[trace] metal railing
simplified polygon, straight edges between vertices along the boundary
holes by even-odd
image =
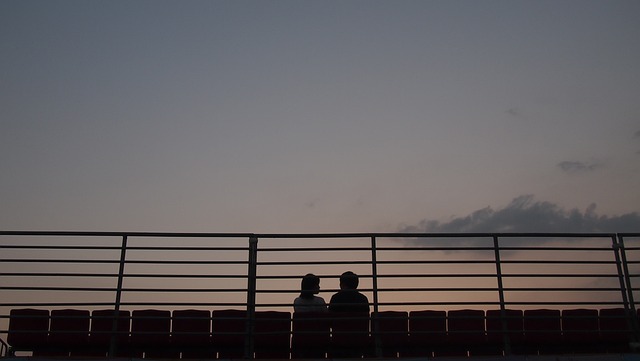
[[[372,311],[438,309],[527,309],[545,307],[564,309],[580,307],[601,308],[620,307],[635,313],[640,265],[640,234],[554,234],[540,233],[434,234],[384,233],[310,234],[71,232],[0,231],[0,339],[6,339],[10,309],[32,307],[51,309],[79,307],[91,310],[103,308],[134,310],[142,307],[222,309],[244,309],[248,312],[246,355],[252,354],[252,325],[256,310],[292,310],[292,302],[299,292],[300,280],[305,273],[313,273],[321,277],[321,296],[327,300],[338,288],[338,278],[343,271],[352,270],[360,276],[360,291],[369,297]]]

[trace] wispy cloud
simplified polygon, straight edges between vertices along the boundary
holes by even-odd
[[[399,228],[401,232],[450,233],[464,232],[479,233],[506,232],[548,232],[552,233],[581,232],[640,232],[640,214],[634,212],[616,216],[598,215],[596,211],[596,205],[592,204],[584,212],[577,209],[567,210],[554,203],[543,201],[536,201],[533,195],[523,195],[514,199],[504,208],[495,210],[490,207],[479,209],[466,216],[454,218],[447,222],[442,222],[424,219],[415,225],[405,225]]]
[[[580,173],[594,171],[604,166],[603,162],[592,161],[588,162],[576,161],[562,161],[556,165],[563,171],[569,173]]]

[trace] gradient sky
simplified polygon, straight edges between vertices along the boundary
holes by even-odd
[[[640,48],[640,1],[578,0],[526,1],[62,1],[1,0],[0,5],[0,204],[0,230],[63,230],[217,232],[381,232],[429,229],[430,221],[451,225],[481,210],[494,215],[513,208],[546,205],[562,218],[575,209],[582,216],[632,220],[631,226],[620,231],[640,230]]]

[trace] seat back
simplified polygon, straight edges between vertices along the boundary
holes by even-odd
[[[84,354],[88,356],[104,356],[109,352],[111,344],[112,338],[115,343],[115,356],[124,356],[129,346],[129,337],[131,320],[130,317],[130,311],[124,310],[118,310],[116,318],[116,311],[111,309],[92,310],[91,317],[91,322],[89,340],[90,351]]]
[[[406,353],[408,344],[408,312],[396,311],[384,311],[372,314],[372,328],[374,332],[374,336],[379,339],[382,356],[387,357],[398,357]]]
[[[450,356],[459,356],[473,355],[480,353],[486,342],[485,331],[485,315],[483,310],[462,309],[464,310],[452,310],[448,312],[447,323],[447,345],[449,346],[446,354]]]
[[[147,309],[143,310],[133,310],[132,315],[131,336],[130,341],[133,357],[142,357],[143,352],[145,358],[176,358],[180,356],[175,352],[167,350],[170,343],[171,317],[171,312],[166,310]]]
[[[247,312],[243,310],[214,310],[212,313],[212,340],[214,348],[218,354],[218,358],[223,358],[227,359],[234,358],[242,358],[244,354],[244,348],[247,317]]]
[[[532,310],[525,310],[523,315],[524,319],[524,328],[526,348],[525,352],[531,354],[546,354],[555,353],[559,351],[562,342],[561,323],[561,314],[560,310],[542,309],[536,309]]]
[[[49,310],[33,309],[27,308],[25,309],[14,309],[10,311],[9,326],[7,339],[7,343],[15,350],[22,351],[34,351],[34,355],[47,347],[47,341],[49,325]]]
[[[188,310],[175,310],[172,314],[172,323],[171,344],[173,349],[178,352],[181,352],[182,358],[215,358],[215,353],[211,347],[211,313],[206,310],[198,310],[190,309]]]
[[[434,310],[421,310],[419,311],[411,311],[409,314],[409,355],[415,357],[432,357],[436,351],[440,352],[446,339],[446,312]]]
[[[290,312],[272,311],[260,311],[255,313],[254,345],[255,349],[255,358],[262,359],[288,359],[290,354],[291,316]]]
[[[511,352],[516,354],[522,352],[524,338],[523,325],[523,310],[505,309],[507,310],[490,310],[486,311],[487,351],[487,354],[495,354],[500,355],[506,353],[506,347],[505,343],[509,342]]]
[[[561,311],[561,324],[563,336],[563,351],[569,353],[592,353],[597,351],[600,342],[598,316],[598,311],[594,309],[567,309]]]
[[[73,348],[74,354],[83,352],[88,345],[90,318],[90,312],[87,310],[67,309],[51,310],[50,330],[48,341],[50,350],[46,352],[48,356],[69,356]]]
[[[599,310],[599,326],[602,350],[604,352],[610,352],[621,353],[630,351],[629,343],[632,339],[632,319],[635,315],[633,311],[622,308],[610,308]]]
[[[329,349],[330,339],[330,321],[327,312],[294,312],[292,319],[292,329],[291,350],[292,358],[325,358]]]
[[[331,336],[330,357],[335,358],[355,357],[358,358],[372,353],[369,335],[369,329],[370,321],[368,312],[330,312],[332,332]]]

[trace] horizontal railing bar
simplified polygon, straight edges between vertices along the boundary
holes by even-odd
[[[321,265],[344,264],[371,264],[373,261],[353,261],[345,260],[343,261],[275,261],[257,262],[257,265],[269,266],[276,265]],[[449,264],[495,264],[495,261],[481,260],[454,260],[450,261],[438,260],[434,260],[430,261],[377,261],[376,264]]]
[[[269,262],[255,262],[259,266],[283,265],[330,265],[349,264],[354,264],[352,265],[360,264],[371,264],[371,261],[348,261],[343,261],[283,261],[279,262],[275,261]]]
[[[501,237],[515,238],[530,237],[534,237],[557,238],[561,237],[578,238],[598,238],[613,237],[617,233],[564,233],[560,232],[556,233],[394,233],[386,233],[342,233],[296,234],[254,234],[259,238],[355,238],[367,238],[371,237],[384,238],[472,238]],[[616,235],[629,236],[631,234],[619,233]]]
[[[95,260],[63,259],[0,259],[0,262],[5,263],[86,263],[117,264],[122,263],[118,260]],[[244,264],[248,264],[248,261],[244,260],[232,261],[170,261],[148,260],[128,260],[124,263],[131,264],[235,264],[239,265]]]
[[[321,251],[332,252],[337,251],[341,252],[346,251],[371,251],[370,247],[335,247],[327,248],[329,247],[314,248],[310,248],[298,247],[294,248],[278,247],[274,247],[272,248],[260,248],[258,252],[317,252]]]
[[[0,231],[0,236],[85,236],[108,237],[166,237],[171,238],[178,237],[211,238],[247,238],[255,235],[252,233],[209,233],[187,232],[178,233],[174,232],[103,232],[81,231]]]
[[[495,264],[495,260],[407,260],[403,261],[377,261],[376,264],[463,264]],[[257,265],[265,266],[284,265],[322,265],[345,264],[371,264],[373,261],[353,261],[345,260],[343,261],[267,261],[257,262]],[[586,264],[616,264],[616,261],[598,261],[576,260],[502,260],[501,264]]]
[[[76,250],[119,250],[122,248],[118,246],[86,246],[58,245],[0,245],[0,249],[40,249],[45,250],[56,249],[67,250],[71,249]]]
[[[213,279],[218,278],[237,278],[246,279],[247,275],[218,275],[186,274],[124,274],[123,278],[209,278]],[[67,273],[36,273],[16,272],[14,273],[0,273],[0,277],[60,277],[117,277],[119,274],[111,274]],[[291,278],[299,278],[299,276],[291,276]]]
[[[121,262],[117,260],[92,260],[84,259],[86,260],[79,259],[75,259],[71,260],[67,259],[0,259],[0,263],[87,263],[110,264],[117,264]]]
[[[120,246],[82,246],[62,245],[58,246],[52,245],[0,245],[0,249],[39,249],[84,250],[121,250]],[[436,250],[449,251],[478,251],[480,250],[493,251],[494,247],[469,247],[447,246],[439,247],[377,247],[377,251],[432,251]],[[247,251],[249,247],[171,247],[149,246],[128,246],[127,250],[146,250],[173,251],[178,250],[190,251],[194,250],[201,251],[205,250],[218,251]],[[331,251],[370,251],[369,247],[318,247],[310,248],[300,247],[292,248],[278,247],[276,248],[261,248],[259,252],[284,252]],[[525,247],[518,247],[502,246],[499,250],[510,251],[518,251],[522,250],[535,251],[611,251],[611,247],[533,247],[529,246]],[[640,250],[640,248],[631,248],[627,247],[626,250]]]
[[[45,287],[37,286],[25,286],[21,287],[17,286],[8,286],[10,287],[0,286],[0,290],[23,291],[108,291],[112,292],[117,290],[117,288],[83,287],[59,287],[49,286]],[[178,289],[156,288],[122,288],[122,291],[133,292],[190,292],[214,293],[221,292],[246,292],[248,289],[213,289],[209,288],[205,289],[183,289],[185,288]],[[296,290],[291,290],[288,292],[300,292]]]
[[[378,288],[378,292],[445,292],[473,291],[484,292],[495,292],[500,288],[494,287],[444,287],[422,288],[414,287],[412,288]],[[615,291],[619,292],[619,288],[593,288],[577,287],[573,288],[569,287],[561,287],[540,288],[532,287],[524,288],[512,287],[514,288],[504,287],[503,291],[519,291],[517,292],[526,291],[598,291]],[[271,294],[286,293],[299,293],[299,290],[283,289],[257,289],[257,293]],[[373,292],[373,289],[358,289],[362,292]],[[325,292],[337,292],[337,289],[324,289]]]
[[[240,302],[163,302],[121,302],[120,306],[199,306],[206,307],[210,306],[241,307],[246,307],[246,303]],[[113,307],[113,302],[93,302],[89,303],[69,302],[48,303],[44,302],[28,302],[24,303],[0,303],[0,307],[48,307],[46,306],[55,307],[93,307],[97,306],[102,307]]]
[[[532,277],[539,278],[591,278],[595,277],[608,278],[617,278],[620,276],[616,274],[512,274],[504,273],[500,275],[504,278],[528,278]],[[376,277],[381,278],[458,278],[462,277],[469,278],[495,278],[496,274],[395,274],[393,275],[379,275]],[[300,277],[291,277],[295,279]],[[366,278],[364,275],[360,277]]]
[[[517,246],[502,246],[498,248],[502,251],[590,251],[607,252],[611,252],[612,248],[610,247],[546,247],[524,246],[521,247]]]
[[[107,274],[85,273],[40,273],[18,272],[9,272],[7,273],[0,273],[0,277],[21,277],[25,276],[32,277],[106,277],[104,278],[113,277],[117,277],[119,274]]]
[[[450,251],[485,250],[490,252],[496,249],[493,247],[476,247],[443,246],[439,247],[377,247],[377,251],[408,251],[406,250],[415,251],[431,251],[435,250]],[[552,247],[534,247],[528,246],[526,247],[502,246],[498,248],[503,251],[518,251],[522,250],[535,251],[599,251],[603,252],[607,251],[611,252],[611,247],[560,247],[556,248]]]
[[[194,251],[192,250],[199,251],[247,251],[250,249],[247,247],[165,247],[155,246],[157,247],[149,246],[128,246],[126,250],[151,250],[168,251],[181,250]]]
[[[89,263],[112,264],[119,264],[121,261],[114,260],[110,260],[46,259],[0,259],[0,263]],[[414,260],[410,261],[378,261],[377,264],[495,264],[495,261],[489,260]],[[282,265],[323,265],[346,264],[371,264],[371,261],[346,261],[279,261],[257,262],[257,265],[267,266]],[[501,264],[572,264],[617,264],[613,261],[547,260],[502,260]],[[127,260],[125,264],[183,264],[187,265],[192,264],[233,264],[237,265],[248,264],[248,261],[170,261],[148,260]],[[628,264],[640,263],[640,262],[627,261]]]
[[[121,246],[82,246],[62,245],[58,246],[52,245],[0,245],[0,249],[26,249],[30,250],[34,249],[51,250],[121,250]],[[127,250],[147,250],[170,251],[214,251],[247,251],[249,247],[172,247],[145,246],[128,246]]]
[[[580,233],[568,232],[542,233],[538,232],[524,233],[499,232],[495,233],[451,233],[447,232],[439,233],[401,233],[393,232],[387,233],[383,232],[363,233],[287,233],[283,234],[269,233],[214,233],[192,232],[105,232],[83,231],[0,231],[0,236],[93,236],[116,237],[186,237],[209,238],[246,238],[250,237],[267,238],[361,238],[377,237],[384,238],[467,238],[501,237],[510,238],[536,237],[553,238],[565,237],[574,238],[601,238],[618,236],[627,237],[640,237],[639,233]]]
[[[475,273],[471,274],[463,274],[459,273],[459,274],[383,274],[376,275],[378,279],[385,278],[462,278],[495,278],[496,274],[479,274]],[[532,277],[539,278],[559,278],[591,278],[595,277],[606,278],[617,278],[620,276],[616,274],[564,274],[560,273],[556,274],[513,274],[503,273],[502,278],[528,278]],[[258,275],[256,279],[300,279],[300,276],[296,275]],[[322,279],[326,279],[339,278],[339,275],[316,275]],[[360,274],[358,278],[365,279],[373,277],[369,274]]]

